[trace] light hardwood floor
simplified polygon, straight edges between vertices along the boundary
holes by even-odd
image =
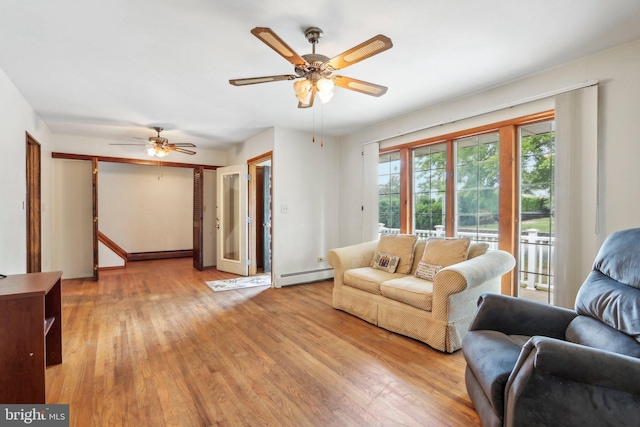
[[[214,293],[203,282],[232,276],[212,269],[199,272],[192,268],[190,259],[128,263],[127,269],[101,272],[99,283],[86,280],[63,280],[63,364],[47,368],[47,402],[70,404],[71,426],[474,426],[481,425],[464,387],[464,361],[461,351],[448,356],[416,341],[381,329],[331,307],[332,281],[274,289],[264,287]]]

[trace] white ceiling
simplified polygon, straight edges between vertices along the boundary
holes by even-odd
[[[374,123],[547,69],[619,44],[640,38],[640,0],[318,0],[314,1],[244,0],[0,0],[0,66],[54,133],[130,141],[132,136],[145,137],[152,135],[149,126],[164,125],[171,142],[193,142],[200,147],[221,148],[240,142],[272,125],[310,131],[323,122],[325,135],[338,136]],[[343,70],[339,74],[390,87],[386,95],[377,98],[338,88],[331,103],[300,111],[290,80],[242,87],[230,86],[228,79],[293,73],[293,67],[249,31],[256,26],[270,27],[300,55],[312,52],[303,34],[305,27],[318,26],[325,32],[316,52],[332,57],[380,33],[392,38],[394,48]]]

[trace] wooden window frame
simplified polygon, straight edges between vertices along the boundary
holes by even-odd
[[[446,221],[445,228],[447,237],[454,236],[455,222],[454,142],[458,139],[495,132],[499,133],[500,139],[499,149],[500,153],[499,164],[500,183],[499,188],[499,205],[498,248],[511,253],[517,260],[519,255],[519,238],[518,234],[519,224],[519,184],[518,180],[519,174],[518,128],[521,126],[555,119],[554,109],[542,112],[519,117],[411,142],[379,149],[380,155],[399,151],[401,164],[400,175],[401,212],[400,210],[400,232],[404,234],[413,232],[413,202],[412,175],[413,171],[412,158],[413,150],[426,146],[445,143],[447,147]],[[501,290],[502,294],[516,296],[518,289],[517,271],[514,269],[502,277]]]

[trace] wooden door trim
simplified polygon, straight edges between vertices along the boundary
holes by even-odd
[[[253,220],[249,227],[249,258],[252,262],[249,266],[249,276],[257,275],[257,249],[256,244],[258,236],[257,235],[257,225],[255,219],[257,215],[257,190],[255,177],[258,164],[270,160],[273,162],[273,151],[270,151],[250,159],[247,161],[249,174],[252,178],[249,182],[248,202],[249,204],[249,215]],[[271,213],[273,217],[273,207]],[[273,227],[271,231],[273,234]]]
[[[26,131],[25,153],[26,169],[25,177],[26,181],[26,202],[25,206],[26,222],[26,272],[29,273],[41,272],[42,266],[42,258],[41,205],[42,201],[41,192],[41,144]]]

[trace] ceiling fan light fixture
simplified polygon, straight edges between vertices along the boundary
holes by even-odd
[[[158,158],[166,157],[169,153],[170,150],[165,147],[155,145],[148,148],[147,149],[147,154],[151,156],[160,157]]]
[[[313,85],[308,79],[298,80],[298,81],[294,82],[294,89],[297,99],[303,104],[309,104],[311,99]]]
[[[316,83],[317,92],[320,99],[323,104],[328,102],[333,98],[335,85],[332,79],[324,78],[320,78]]]

